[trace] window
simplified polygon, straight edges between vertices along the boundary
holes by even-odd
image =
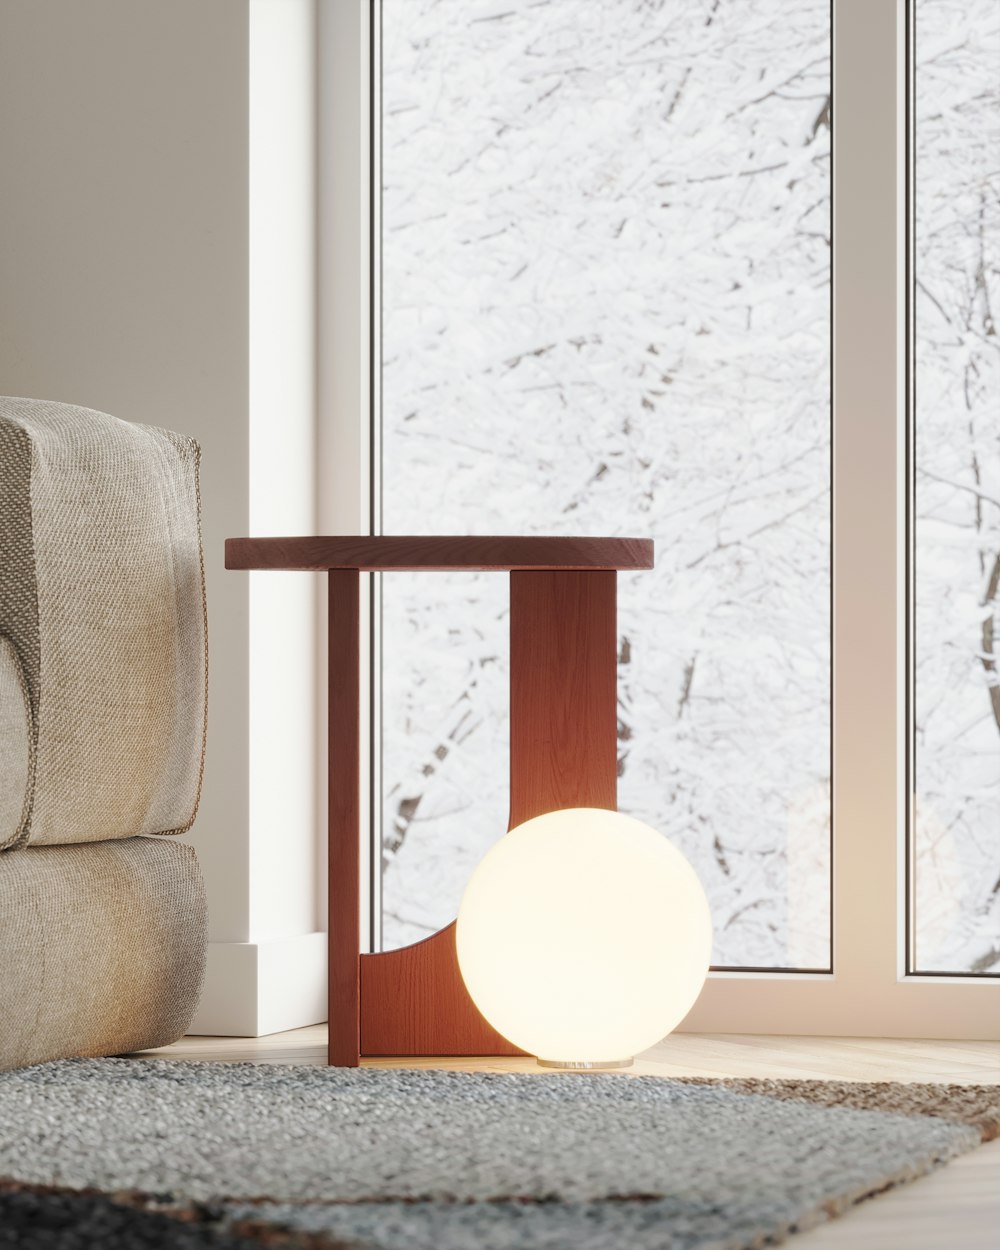
[[[958,87],[938,84],[955,117],[920,110],[929,75],[972,58],[990,83],[992,5],[816,3],[539,5],[320,0],[320,39],[337,64],[326,149],[336,156],[328,246],[341,260],[321,330],[341,397],[327,422],[330,473],[364,462],[371,446],[371,523],[390,532],[650,532],[657,540],[657,571],[620,579],[620,804],[675,839],[704,877],[717,921],[715,970],[683,1027],[700,1031],[982,1037],[1000,1033],[1000,1004],[988,980],[996,937],[997,809],[970,748],[947,779],[926,734],[956,728],[954,709],[933,727],[938,695],[962,668],[983,734],[996,687],[985,638],[996,473],[998,425],[984,301],[960,356],[919,287],[945,272],[956,293],[978,280],[967,248],[956,271],[930,221],[968,230],[975,183],[949,204],[933,182],[985,164],[962,148],[963,133],[990,142],[972,113],[988,107],[964,70]],[[469,868],[506,825],[506,588],[502,579],[391,576],[372,596],[373,653],[385,656],[372,747],[373,917],[385,913],[385,947],[417,939],[450,919]],[[936,825],[926,814],[935,770],[956,792],[978,777],[976,825],[958,860],[965,880],[961,919],[934,917],[927,900],[949,880],[932,857]],[[951,438],[954,408],[930,402],[976,353],[983,421]],[[939,520],[953,527],[967,570],[948,579]],[[934,629],[967,628],[946,672]],[[948,582],[950,623],[924,611]]]
[[[478,17],[465,0],[381,0],[382,521],[385,532],[637,534],[657,539],[656,571],[620,578],[619,806],[667,833],[698,867],[716,917],[715,963],[733,966],[829,968],[830,30],[828,3],[735,5],[521,4]],[[451,920],[471,868],[506,826],[506,586],[503,578],[417,575],[383,581],[384,943],[395,946],[427,935]]]
[[[1000,87],[1000,8],[995,3],[959,4],[952,0],[918,0],[915,13],[913,284],[914,335],[912,616],[914,773],[912,822],[915,875],[912,965],[919,971],[1000,975],[1000,479]]]

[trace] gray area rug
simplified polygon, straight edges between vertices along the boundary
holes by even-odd
[[[50,1246],[296,1246],[398,1250],[735,1250],[772,1244],[894,1184],[915,1178],[995,1134],[1000,1123],[1000,1092],[990,1088],[817,1082],[703,1082],[604,1074],[493,1074],[122,1060],[69,1060],[0,1075],[0,1229],[19,1230],[18,1246]]]

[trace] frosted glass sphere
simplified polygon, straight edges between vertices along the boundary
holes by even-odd
[[[546,813],[513,829],[490,850],[471,876],[459,909],[456,938],[459,965],[468,992],[483,1016],[508,1041],[548,1062],[583,1066],[621,1063],[657,1042],[681,1022],[700,993],[710,962],[713,929],[705,893],[692,867],[679,851],[649,826],[622,814],[602,809],[576,808]]]

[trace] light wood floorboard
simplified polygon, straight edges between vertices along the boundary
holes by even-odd
[[[978,1042],[673,1034],[636,1061],[631,1073],[667,1076],[758,1077],[1000,1084],[1000,1044]],[[932,1175],[861,1204],[837,1220],[796,1236],[790,1244],[796,1250],[953,1250],[1000,1250],[1000,1139],[963,1156]],[[194,1060],[324,1065],[327,1027],[314,1026],[258,1039],[193,1037],[141,1056]],[[445,1068],[456,1070],[544,1072],[533,1060],[525,1058],[432,1058],[424,1059],[366,1059],[363,1066]]]
[[[703,1035],[675,1033],[644,1054],[629,1071],[636,1074],[909,1081],[1000,1084],[1000,1044],[994,1042],[792,1037],[748,1035]],[[147,1056],[225,1062],[245,1061],[323,1065],[326,1061],[326,1025],[317,1025],[259,1038],[186,1037],[171,1046],[143,1053]],[[545,1072],[529,1058],[434,1057],[362,1059],[363,1066],[445,1068],[455,1070]]]

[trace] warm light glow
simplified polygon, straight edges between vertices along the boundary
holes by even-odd
[[[485,1018],[511,1043],[548,1061],[605,1063],[626,1060],[657,1042],[681,1022],[700,993],[710,963],[712,928],[707,899],[693,868],[679,851],[649,826],[618,812],[580,807],[548,813],[516,827],[490,850],[469,879],[457,920],[457,957],[468,992]]]

